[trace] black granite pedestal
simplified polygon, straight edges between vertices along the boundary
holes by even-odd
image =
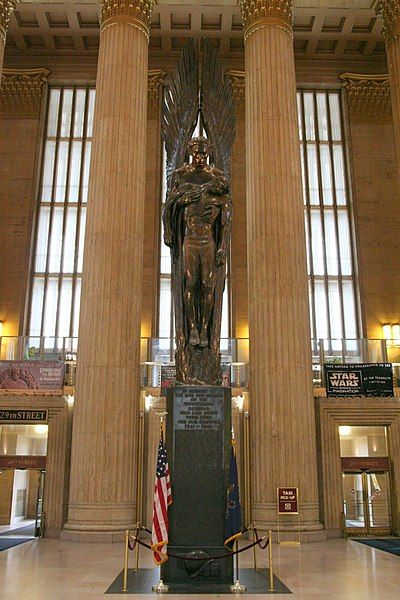
[[[224,526],[229,469],[231,436],[231,394],[229,388],[201,386],[177,386],[167,391],[167,452],[171,475],[173,502],[169,509],[169,537],[168,552],[175,554],[179,558],[171,558],[162,565],[161,577],[165,583],[200,589],[208,585],[226,585],[233,582],[233,560],[224,546]],[[199,561],[188,561],[187,555],[201,557]],[[210,560],[214,556],[225,556],[222,560]]]

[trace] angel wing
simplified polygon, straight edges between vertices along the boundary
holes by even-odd
[[[195,45],[192,38],[186,46],[180,59],[176,73],[168,76],[164,89],[161,131],[166,150],[167,161],[167,191],[170,187],[172,172],[184,164],[187,148],[187,144],[190,140],[196,125],[199,107],[198,92],[198,72]]]
[[[203,39],[202,77],[201,88],[201,108],[205,130],[214,150],[213,160],[217,168],[221,169],[229,180],[231,152],[235,134],[235,105],[231,86],[227,77],[223,73],[216,49],[211,43],[209,39]]]

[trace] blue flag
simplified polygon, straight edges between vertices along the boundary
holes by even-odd
[[[239,492],[238,472],[237,467],[234,440],[232,440],[230,464],[229,481],[227,496],[225,520],[225,526],[224,535],[225,539],[224,544],[229,547],[232,548],[234,542],[241,534],[242,527],[241,516],[241,510]]]

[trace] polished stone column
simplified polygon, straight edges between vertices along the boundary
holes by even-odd
[[[383,29],[386,45],[389,74],[389,79],[391,91],[391,96],[396,149],[399,177],[400,179],[400,5],[399,0],[380,0],[377,6],[377,12],[381,15],[383,22]]]
[[[1,81],[2,68],[3,66],[4,50],[6,42],[6,38],[10,15],[14,9],[16,4],[16,0],[0,0],[0,79]]]
[[[152,0],[102,0],[101,27],[96,88],[96,98],[84,261],[80,321],[76,396],[74,416],[68,521],[64,528],[63,538],[89,541],[101,538],[98,532],[116,533],[131,527],[135,520],[136,434],[140,388],[140,363],[139,359],[144,223],[148,42]]]
[[[274,527],[277,517],[276,486],[298,486],[300,496],[300,520],[302,529],[312,533],[303,535],[304,540],[320,536],[317,482],[316,439],[313,398],[304,222],[301,182],[299,136],[297,125],[296,95],[292,27],[292,2],[288,0],[241,0],[244,23],[246,95],[246,150],[248,271],[250,354],[251,455],[252,461],[252,517],[257,523]]]

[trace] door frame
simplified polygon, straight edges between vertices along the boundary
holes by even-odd
[[[341,472],[344,474],[362,474],[362,491],[364,514],[364,527],[347,527],[345,517],[344,515],[343,524],[346,536],[357,537],[364,537],[387,536],[391,534],[392,530],[392,517],[391,494],[391,477],[390,470],[381,471],[379,470],[362,469],[360,470],[346,470]],[[388,505],[389,527],[374,527],[370,525],[371,521],[371,517],[370,504],[368,494],[368,482],[367,475],[372,474],[387,474],[389,483],[388,488],[389,493],[388,500]],[[343,506],[345,499],[343,494]]]

